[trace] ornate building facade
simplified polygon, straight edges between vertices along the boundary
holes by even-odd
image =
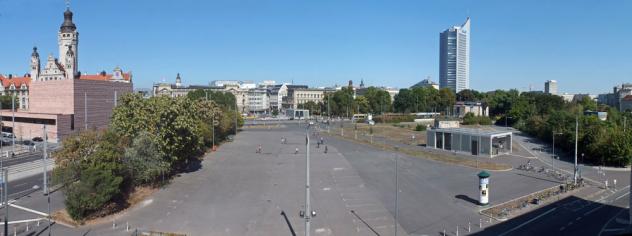
[[[94,75],[82,74],[78,69],[79,34],[73,20],[73,14],[68,7],[64,13],[64,20],[58,33],[59,59],[49,53],[43,70],[41,66],[40,57],[36,47],[32,49],[30,65],[30,72],[22,77],[0,76],[2,83],[1,94],[15,94],[19,103],[19,109],[15,112],[4,112],[0,118],[3,122],[3,130],[8,129],[21,139],[29,139],[35,137],[44,137],[43,128],[45,124],[47,128],[47,135],[49,141],[56,142],[68,135],[79,130],[106,128],[109,124],[110,118],[120,96],[132,92],[132,75],[116,67],[110,75],[104,71]]]

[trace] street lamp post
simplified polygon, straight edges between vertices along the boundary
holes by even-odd
[[[508,118],[512,118],[512,119],[514,118],[506,115],[505,116],[505,125],[507,130],[508,128]]]
[[[399,156],[396,152],[395,161],[395,175],[396,173],[395,179],[396,185],[396,189],[395,210],[395,236],[399,235],[398,234],[398,217],[399,213],[398,200],[399,191],[398,178],[398,164]]]
[[[575,139],[575,145],[574,162],[574,166],[573,179],[573,183],[576,184],[577,184],[577,177],[578,172],[577,161],[577,155],[578,135],[578,116],[576,116],[576,120]]]
[[[312,213],[310,203],[310,154],[309,147],[310,143],[309,132],[309,127],[311,126],[307,126],[306,131],[306,176],[305,203],[305,210],[304,214],[305,224],[305,236],[309,236],[311,231],[310,226],[310,220],[312,216]]]
[[[553,132],[552,136],[553,140],[552,145],[552,152],[554,161],[553,159],[552,161],[553,169],[555,169],[554,164],[555,159],[557,159],[557,157],[555,151],[555,135],[560,135],[563,133],[559,132]]]

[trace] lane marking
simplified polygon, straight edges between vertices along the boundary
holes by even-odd
[[[604,224],[599,233],[599,236],[602,234],[607,226],[608,225],[609,225],[611,221],[615,219],[621,212],[629,210],[627,209],[622,209],[618,212],[605,223],[607,224]]]
[[[614,199],[616,200],[613,201],[616,201],[622,198],[623,197],[627,196],[628,194],[629,196],[629,192],[626,192],[626,193]]]
[[[38,211],[24,207],[17,205],[9,203],[9,206],[11,206],[25,211],[40,215],[47,217],[48,217],[48,214]]]
[[[600,206],[595,208],[583,214],[585,216],[586,216],[604,207],[606,205],[602,205]]]
[[[531,219],[501,234],[498,236],[503,236],[508,234],[530,223],[552,212],[556,210],[558,208],[556,207],[555,207]]]

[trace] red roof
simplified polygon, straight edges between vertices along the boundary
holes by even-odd
[[[626,96],[621,100],[628,101],[632,101],[632,95],[628,95]]]
[[[109,80],[114,76],[111,74],[98,74],[88,75],[82,74],[80,77],[80,79],[85,80],[97,80],[102,81]],[[122,73],[123,77],[125,81],[130,81],[130,77],[131,79],[130,73]]]
[[[23,85],[21,84],[26,84],[27,88],[30,85],[31,79],[30,77],[16,77],[8,78],[1,75],[0,76],[0,80],[2,84],[3,87],[8,88],[12,83],[14,84],[16,88],[19,88]]]

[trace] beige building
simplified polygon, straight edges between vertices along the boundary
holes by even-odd
[[[225,84],[224,87],[224,91],[232,93],[235,96],[237,108],[241,113],[247,113],[248,111],[249,102],[248,93],[248,89],[241,89],[239,85]]]
[[[454,115],[459,117],[463,117],[468,113],[473,113],[475,117],[476,116],[488,116],[489,114],[489,108],[487,105],[483,104],[480,102],[468,102],[458,101],[454,106]]]
[[[163,95],[166,96],[175,97],[186,96],[190,92],[200,89],[218,91],[223,90],[223,87],[204,86],[198,85],[183,86],[182,81],[179,72],[176,77],[175,84],[168,83],[164,82],[160,83],[156,83],[153,85],[152,94],[154,96],[159,96]]]
[[[324,98],[325,89],[324,91],[324,89],[302,88],[304,89],[295,89],[290,93],[288,93],[288,97],[291,97],[290,101],[291,100],[293,105],[293,109],[297,109],[299,104],[303,104],[308,102],[311,101],[315,102],[317,104],[322,102]]]

